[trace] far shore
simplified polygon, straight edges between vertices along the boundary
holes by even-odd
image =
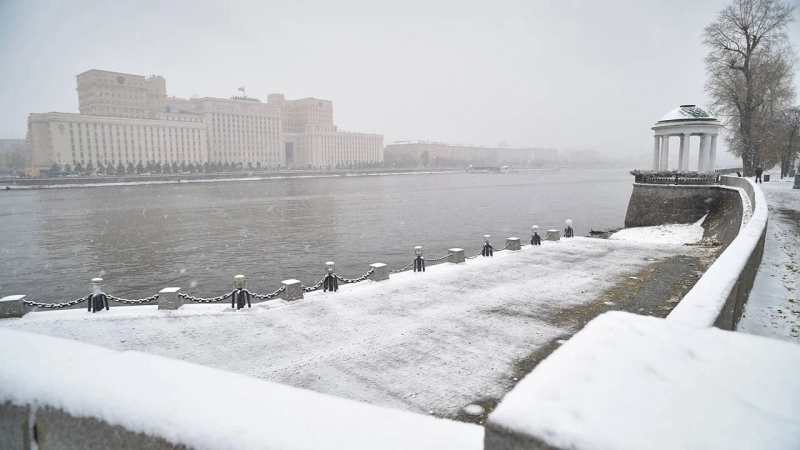
[[[350,170],[293,170],[271,171],[248,171],[221,173],[138,174],[111,176],[50,177],[32,178],[0,178],[0,190],[24,190],[116,186],[216,182],[247,181],[257,181],[296,178],[323,178],[371,176],[462,173],[469,170],[463,168],[417,168],[413,169],[372,169]],[[539,168],[513,168],[510,172],[527,172],[536,171],[549,172],[565,169],[558,167],[543,167]]]

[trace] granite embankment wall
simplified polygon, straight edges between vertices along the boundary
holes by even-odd
[[[704,230],[704,237],[718,240],[725,248],[735,239],[739,232],[743,214],[743,205],[739,191],[722,186],[694,186],[657,185],[635,184],[626,215],[625,228],[652,226],[674,223],[679,224],[694,223],[706,216],[702,224]]]
[[[677,320],[703,327],[714,326],[728,330],[734,330],[743,311],[762,257],[768,217],[766,201],[761,190],[749,179],[736,177],[722,177],[719,186],[634,185],[625,223],[626,227],[652,226],[670,223],[693,223],[703,218],[704,237],[713,238],[722,244],[722,250],[718,258],[669,316],[669,320]],[[741,225],[745,206],[739,190],[731,188],[741,188],[749,200],[752,215],[744,226]]]

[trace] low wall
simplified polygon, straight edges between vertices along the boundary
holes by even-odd
[[[34,442],[38,449],[177,449],[192,448],[215,449],[396,449],[425,448],[478,450],[483,448],[483,427],[429,416],[375,406],[269,382],[211,368],[136,352],[119,352],[84,343],[0,328],[0,432],[0,449],[29,449]]]
[[[738,235],[743,215],[743,207],[739,191],[721,186],[689,186],[634,184],[625,220],[625,228],[653,226],[674,223],[694,223],[706,216],[702,225],[704,229],[704,237],[712,238],[722,243],[723,248],[730,244]]]
[[[721,184],[741,188],[748,194],[753,210],[752,217],[728,246],[669,315],[667,319],[690,324],[699,327],[715,326],[727,330],[734,330],[740,318],[752,287],[763,254],[768,218],[767,203],[762,191],[750,179],[734,177],[721,177]]]

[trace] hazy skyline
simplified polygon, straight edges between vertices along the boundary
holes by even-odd
[[[606,5],[600,2],[407,2],[389,3],[364,1],[318,2],[158,2],[147,0],[126,3],[77,1],[55,3],[0,1],[0,64],[3,68],[0,96],[5,100],[0,112],[0,138],[25,138],[27,115],[33,112],[78,112],[75,75],[92,68],[166,77],[168,95],[186,98],[196,95],[227,98],[244,84],[248,94],[265,100],[268,93],[279,92],[290,98],[315,97],[334,101],[334,121],[342,130],[384,134],[386,144],[399,140],[427,140],[466,144],[592,149],[611,156],[649,154],[652,150],[652,125],[669,110],[687,102],[706,106],[704,59],[706,52],[699,36],[728,0],[656,2],[621,1]],[[795,20],[789,33],[796,48],[800,39],[800,26]]]

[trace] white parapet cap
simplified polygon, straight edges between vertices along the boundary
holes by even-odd
[[[286,285],[302,283],[298,280],[294,279],[288,279],[286,280],[281,281],[281,283]]]
[[[26,295],[11,295],[1,298],[0,297],[0,302],[13,302],[20,301],[26,298]]]
[[[796,381],[800,367],[800,348],[797,344],[713,328],[702,329],[679,322],[621,312],[608,312],[594,319],[541,363],[508,393],[487,419],[487,433],[518,434],[541,441],[555,448],[658,449],[799,449],[798,419],[800,415],[800,384]]]
[[[0,328],[0,403],[11,402],[16,405],[52,406],[76,417],[90,418],[193,448],[213,448],[223,450],[264,448],[304,450],[321,449],[376,449],[397,450],[423,447],[447,450],[482,450],[484,434],[481,426],[368,404],[280,384],[221,370],[134,351],[120,352],[76,341]],[[96,383],[97,373],[115,375],[115,383]],[[220,417],[258,418],[257,422],[251,420],[236,421],[220,426]],[[145,378],[158,377],[159,383],[141,383]]]
[[[450,252],[457,252],[464,251],[464,249],[460,248],[451,248],[447,250]]]
[[[158,293],[175,293],[179,291],[180,291],[181,288],[179,287],[168,287],[163,289]]]
[[[385,267],[388,265],[384,263],[373,263],[369,265],[369,267],[374,268],[380,268]]]

